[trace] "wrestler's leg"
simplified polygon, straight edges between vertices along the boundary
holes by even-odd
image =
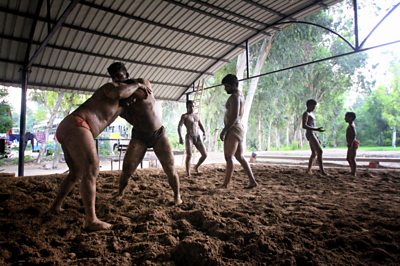
[[[191,176],[190,175],[190,164],[192,156],[192,147],[193,145],[191,136],[188,134],[187,133],[185,139],[186,157],[185,162],[185,166],[187,177]]]
[[[122,196],[125,189],[128,184],[129,179],[137,168],[140,163],[143,159],[146,153],[147,147],[144,143],[139,140],[133,138],[130,142],[124,157],[123,164],[122,172],[119,179],[119,187],[118,196]]]
[[[207,153],[204,144],[200,138],[199,136],[198,139],[195,144],[195,146],[199,152],[200,152],[201,156],[198,161],[196,165],[195,166],[195,172],[197,173],[199,172],[198,169],[203,162],[204,162],[207,157]]]
[[[349,164],[351,170],[351,174],[355,176],[356,174],[356,164],[355,160],[356,154],[356,149],[352,148],[348,148],[347,154],[347,158],[346,158]]]
[[[235,136],[231,135],[228,133],[225,138],[224,143],[224,155],[226,162],[226,166],[225,177],[224,182],[222,186],[223,188],[227,188],[227,187],[230,182],[233,172],[233,157],[236,152],[239,145],[239,141]]]
[[[309,141],[310,149],[311,149],[311,153],[308,164],[307,173],[311,173],[311,169],[313,164],[316,157],[316,153],[312,146],[311,141]]]
[[[182,203],[180,192],[180,184],[179,177],[174,167],[174,158],[172,150],[168,138],[166,134],[163,134],[160,138],[156,143],[154,147],[154,151],[160,162],[168,178],[168,182],[172,189],[174,194],[174,201],[177,206]]]
[[[70,164],[72,167],[73,173],[67,176],[62,188],[59,190],[61,191],[60,195],[64,193],[64,194],[71,190],[73,183],[80,179],[81,179],[80,186],[80,192],[85,212],[85,218],[84,225],[85,229],[92,231],[103,230],[111,228],[111,225],[98,219],[95,212],[96,188],[96,180],[99,170],[99,162],[95,143],[91,132],[84,128],[80,127],[76,127],[72,130],[68,130],[68,134],[63,143],[64,152],[67,151],[67,155],[70,159]]]
[[[243,155],[243,144],[244,143],[240,142],[237,149],[235,154],[235,158],[237,159],[243,168],[249,179],[249,183],[248,184],[245,188],[252,188],[257,186],[257,183],[255,179],[251,169],[248,163],[245,159]]]
[[[314,153],[314,159],[315,157],[315,153],[317,157],[317,163],[318,161],[319,168],[322,174],[326,175],[326,174],[323,167],[323,162],[322,157],[323,151],[320,144],[319,140],[314,136],[309,139],[310,143],[310,146],[312,150],[312,156]],[[311,160],[311,157],[310,158]]]
[[[62,211],[62,206],[63,202],[74,186],[78,180],[82,178],[82,175],[77,175],[77,171],[74,166],[74,163],[67,149],[62,145],[62,148],[64,152],[64,157],[68,167],[69,167],[69,172],[67,176],[65,177],[60,185],[58,193],[51,207],[50,211],[53,212],[57,212],[55,213]]]

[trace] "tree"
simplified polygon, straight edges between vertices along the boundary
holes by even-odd
[[[0,88],[0,133],[5,133],[10,129],[12,128],[12,124],[11,107],[5,99],[5,98],[8,94],[8,91],[4,88]]]

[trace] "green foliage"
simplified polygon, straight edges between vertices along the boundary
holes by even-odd
[[[5,99],[5,98],[8,94],[8,92],[6,89],[0,88],[0,133],[5,133],[9,130],[8,129],[12,128],[12,127],[11,106],[8,103]]]

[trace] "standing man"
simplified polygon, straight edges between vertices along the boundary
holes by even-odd
[[[313,112],[317,104],[317,102],[313,99],[309,99],[306,103],[307,110],[303,113],[302,120],[302,127],[307,130],[305,135],[309,143],[311,151],[312,152],[310,157],[308,166],[307,173],[311,173],[311,169],[316,156],[317,160],[321,173],[326,176],[323,166],[322,155],[323,151],[322,150],[320,141],[313,131],[322,132],[326,131],[321,127],[316,127],[315,116]]]
[[[133,127],[130,142],[123,161],[123,169],[119,181],[119,187],[118,196],[122,196],[129,179],[143,159],[148,148],[153,148],[155,153],[159,160],[168,178],[168,182],[172,189],[174,194],[174,202],[177,206],[182,203],[180,192],[180,186],[179,177],[174,167],[174,159],[172,149],[165,131],[160,119],[157,114],[155,105],[156,101],[151,90],[151,86],[150,81],[138,79],[143,84],[151,91],[147,94],[141,91],[137,91],[128,99],[122,102],[123,109],[120,115],[130,123]]]
[[[345,120],[348,124],[348,126],[346,130],[346,138],[348,150],[347,151],[347,156],[346,158],[349,164],[351,171],[351,175],[356,176],[356,167],[357,169],[356,160],[356,154],[360,143],[356,138],[356,129],[354,121],[356,118],[356,114],[353,112],[347,112],[345,115]]]
[[[205,138],[205,131],[200,119],[197,114],[194,114],[194,105],[193,101],[189,100],[186,103],[187,113],[182,115],[178,125],[179,143],[183,145],[183,140],[181,130],[182,125],[185,125],[187,133],[185,137],[186,159],[185,163],[186,169],[186,173],[189,178],[190,174],[190,163],[192,156],[192,146],[194,145],[201,154],[201,156],[195,166],[195,172],[198,173],[198,169],[200,165],[204,162],[207,156],[206,150],[201,137],[199,133],[199,128],[203,133],[203,138]]]
[[[130,96],[140,88],[143,94],[148,94],[146,86],[134,81],[131,85],[120,83],[120,80],[128,77],[126,70],[118,67],[118,63],[114,63],[109,66],[108,71],[113,81],[102,86],[94,92],[92,96],[69,115],[65,117],[58,127],[56,133],[56,138],[60,143],[64,152],[65,160],[69,168],[69,173],[62,182],[57,196],[52,205],[51,211],[58,213],[62,210],[62,203],[77,182],[80,181],[80,192],[85,212],[84,227],[86,230],[93,231],[110,229],[111,225],[98,219],[95,212],[96,186],[96,180],[99,170],[99,159],[97,153],[94,139],[111,123],[116,119],[120,112],[119,101]]]
[[[225,90],[230,96],[226,103],[226,111],[224,119],[224,128],[220,134],[220,138],[224,143],[224,153],[226,162],[227,162],[225,179],[222,187],[227,188],[233,173],[233,155],[238,160],[249,178],[249,183],[245,188],[249,189],[258,186],[250,167],[243,155],[243,147],[244,129],[241,120],[244,109],[244,100],[242,95],[238,88],[238,80],[236,76],[231,74],[229,74],[223,78],[222,83],[224,86]]]

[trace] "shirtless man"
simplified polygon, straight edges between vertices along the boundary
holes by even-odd
[[[203,163],[207,156],[206,150],[201,137],[199,133],[199,128],[203,133],[203,139],[205,136],[205,131],[203,126],[197,114],[194,114],[194,102],[190,100],[186,102],[187,113],[182,115],[178,125],[179,143],[183,145],[183,140],[181,130],[182,125],[185,125],[187,132],[185,137],[186,157],[185,165],[186,167],[186,173],[189,178],[190,174],[190,163],[192,155],[192,146],[194,145],[201,154],[201,156],[195,166],[195,172],[198,173],[198,169],[202,163]]]
[[[179,177],[174,167],[174,159],[172,149],[165,131],[160,119],[156,113],[155,105],[156,101],[152,92],[150,82],[146,80],[138,80],[143,82],[150,91],[148,95],[138,91],[131,96],[123,105],[123,109],[121,116],[133,125],[131,139],[124,158],[123,165],[123,169],[119,181],[119,189],[117,197],[121,197],[128,183],[129,179],[143,159],[148,148],[153,148],[155,153],[159,160],[162,166],[164,171],[167,175],[169,184],[173,190],[174,196],[174,202],[177,206],[182,203],[180,192],[180,186]]]
[[[135,82],[129,85],[117,82],[120,80],[129,77],[125,69],[121,69],[114,63],[109,66],[108,71],[112,78],[113,82],[105,84],[95,91],[93,95],[73,112],[64,118],[57,128],[56,137],[63,149],[65,160],[69,168],[69,174],[65,177],[60,186],[58,194],[51,207],[51,211],[57,213],[62,211],[62,203],[77,182],[80,181],[80,192],[85,212],[84,227],[86,230],[93,231],[109,229],[111,225],[98,219],[95,212],[96,186],[96,180],[99,170],[99,161],[94,140],[108,125],[114,121],[121,111],[119,104],[120,99],[127,98],[140,88],[144,94],[148,94],[146,86]]]
[[[307,110],[303,113],[302,120],[302,126],[306,131],[306,137],[309,142],[310,148],[312,153],[309,159],[307,173],[311,173],[311,169],[316,156],[317,160],[321,173],[326,176],[323,166],[322,154],[323,152],[321,146],[320,141],[316,135],[315,135],[314,131],[322,132],[326,131],[321,127],[315,127],[315,116],[313,112],[317,104],[317,102],[313,99],[311,99],[306,102]]]
[[[243,155],[243,146],[244,130],[241,121],[244,109],[244,100],[242,95],[238,88],[238,80],[236,76],[231,74],[229,74],[223,78],[222,83],[224,86],[227,93],[231,95],[226,102],[226,111],[224,119],[224,128],[220,134],[220,138],[224,143],[224,151],[225,159],[227,163],[225,179],[222,188],[227,188],[233,173],[233,155],[237,159],[248,176],[249,182],[245,188],[249,189],[257,186],[257,184],[250,167]]]

